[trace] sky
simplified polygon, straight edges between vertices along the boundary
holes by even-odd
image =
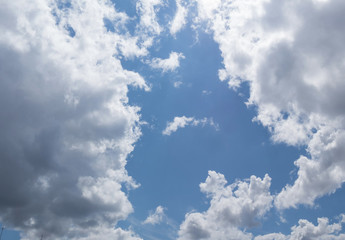
[[[314,239],[328,240],[345,239],[345,188],[345,78],[345,2],[341,0],[308,0],[300,1],[278,0],[69,0],[0,0],[0,224],[3,229],[1,240],[99,240],[200,240],[291,240]]]

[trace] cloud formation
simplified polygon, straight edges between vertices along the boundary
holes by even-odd
[[[170,32],[173,36],[177,35],[175,34],[180,31],[186,24],[186,19],[188,11],[187,9],[188,8],[183,6],[183,1],[181,0],[176,0],[176,6],[177,8],[176,13],[173,20],[170,24]]]
[[[344,215],[339,216],[339,221],[331,224],[328,218],[317,218],[317,226],[305,219],[300,219],[297,224],[291,228],[291,233],[287,235],[280,233],[271,233],[264,235],[255,236],[251,233],[247,231],[251,228],[260,224],[259,220],[263,219],[273,206],[274,196],[270,192],[271,178],[267,175],[262,179],[252,175],[247,181],[238,181],[232,184],[228,185],[224,175],[213,171],[209,171],[206,181],[200,184],[200,189],[204,193],[211,199],[209,208],[204,212],[193,212],[186,214],[185,219],[180,227],[178,240],[209,239],[217,239],[221,240],[226,239],[271,240],[297,240],[306,239],[339,240],[344,238],[345,234],[341,233],[345,219]]]
[[[157,58],[153,58],[149,63],[152,68],[159,69],[163,71],[163,73],[165,72],[172,71],[176,70],[180,65],[180,60],[185,58],[183,54],[181,53],[171,52],[169,56],[169,58],[165,59]]]
[[[123,69],[118,57],[125,45],[136,43],[132,36],[120,33],[128,18],[124,13],[117,12],[110,1],[71,1],[68,7],[61,3],[40,0],[28,1],[3,1],[0,6],[0,79],[0,127],[1,131],[0,148],[1,167],[0,172],[0,221],[20,231],[23,239],[38,239],[42,233],[47,240],[64,238],[73,239],[140,239],[131,232],[114,227],[118,221],[126,218],[134,210],[122,188],[126,187],[129,189],[139,187],[125,169],[127,155],[133,150],[133,145],[141,135],[140,129],[139,108],[129,105],[127,96],[128,86],[132,85],[149,90],[144,80],[139,74]],[[103,19],[107,19],[117,26],[113,31],[107,30]]]
[[[147,217],[143,223],[145,224],[149,224],[154,225],[158,224],[162,222],[165,216],[164,211],[165,210],[164,207],[160,206],[158,206],[155,211],[155,212],[151,214]]]
[[[172,122],[168,122],[167,125],[167,126],[162,132],[163,135],[170,135],[174,132],[176,132],[179,128],[183,128],[189,125],[192,126],[197,126],[201,125],[202,126],[209,125],[214,127],[218,130],[218,126],[214,123],[213,119],[204,118],[202,119],[196,119],[193,117],[189,117],[183,116],[181,117],[174,117],[174,119]]]
[[[248,104],[256,105],[258,110],[255,120],[267,127],[272,134],[272,140],[295,146],[305,146],[309,156],[302,156],[294,163],[298,167],[297,180],[291,185],[287,185],[278,196],[275,202],[276,207],[281,209],[295,207],[301,204],[312,205],[316,199],[326,194],[332,193],[345,182],[344,146],[345,122],[344,93],[345,89],[344,72],[345,66],[344,60],[345,51],[341,43],[345,41],[345,33],[340,23],[345,21],[345,2],[340,0],[326,1],[309,0],[301,2],[293,2],[285,0],[275,1],[237,1],[223,0],[216,1],[196,0],[198,15],[195,21],[200,24],[206,23],[208,30],[212,31],[215,40],[219,45],[223,58],[224,69],[219,70],[219,78],[223,81],[227,81],[230,87],[238,88],[242,82],[248,82],[250,86],[250,96],[248,100]]]
[[[345,234],[338,234],[342,229],[342,225],[344,222],[344,216],[341,216],[341,220],[337,223],[330,224],[328,218],[318,218],[317,220],[318,224],[316,226],[312,223],[307,220],[303,219],[299,220],[298,225],[291,228],[291,234],[287,235],[280,233],[274,233],[255,237],[254,240],[300,240],[305,239],[336,240],[340,240],[345,238]]]
[[[266,212],[269,211],[272,205],[273,197],[269,191],[271,179],[267,174],[263,179],[253,176],[248,181],[238,181],[228,186],[224,175],[209,170],[208,176],[205,182],[200,184],[200,190],[210,198],[210,206],[207,211],[201,213],[197,212],[188,213],[185,217],[185,221],[181,224],[179,232],[179,240],[208,239],[252,239],[252,234],[244,232],[241,228],[252,227],[258,224],[257,220],[263,217]]]
[[[161,0],[138,0],[136,4],[136,7],[138,12],[140,16],[140,26],[144,28],[148,31],[158,35],[161,33],[162,29],[158,22],[156,13],[156,9],[162,6],[165,3]]]

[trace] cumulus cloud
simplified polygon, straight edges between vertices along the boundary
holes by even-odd
[[[118,221],[126,218],[134,210],[122,188],[126,186],[130,189],[138,186],[125,169],[127,155],[133,150],[133,145],[141,135],[140,129],[139,108],[129,105],[127,95],[129,84],[148,90],[144,80],[139,74],[123,69],[119,60],[121,47],[133,38],[127,34],[122,35],[118,29],[124,28],[128,17],[123,13],[117,12],[110,1],[70,1],[69,7],[50,1],[39,0],[27,1],[18,0],[2,2],[0,6],[0,79],[0,127],[1,131],[0,148],[1,167],[0,172],[0,221],[11,227],[21,231],[22,239],[37,239],[43,234],[45,239],[59,239],[63,236],[69,239],[138,239],[132,232],[113,227]],[[108,31],[104,23],[105,17],[118,27],[113,31]]]
[[[137,10],[140,15],[140,25],[146,29],[148,31],[159,35],[161,33],[162,29],[157,20],[156,10],[163,5],[163,1],[161,0],[138,0],[136,6]]]
[[[305,239],[336,240],[340,240],[345,238],[345,234],[338,234],[342,229],[342,224],[344,223],[344,219],[343,215],[341,221],[337,223],[330,224],[328,218],[318,218],[317,222],[319,223],[316,226],[312,223],[307,220],[303,219],[299,220],[298,225],[291,228],[291,234],[286,235],[279,233],[274,233],[255,237],[255,240],[294,240]]]
[[[345,33],[341,24],[345,19],[345,2],[340,0],[326,1],[309,0],[300,2],[283,0],[277,1],[257,0],[259,1],[223,0],[212,1],[206,0],[196,0],[198,15],[195,21],[200,24],[206,23],[207,28],[212,32],[215,40],[219,45],[223,58],[224,69],[219,70],[219,78],[223,81],[227,81],[230,87],[235,88],[239,87],[242,82],[248,82],[250,86],[250,96],[247,103],[256,105],[258,110],[255,120],[267,127],[272,134],[273,141],[295,146],[305,146],[309,156],[301,156],[295,163],[298,168],[298,175],[296,180],[291,186],[287,185],[278,196],[275,204],[280,209],[295,207],[301,204],[313,204],[316,198],[333,192],[340,187],[345,180],[344,144],[345,114],[344,96],[345,86],[344,76],[345,72],[345,50],[342,45],[345,40]]]
[[[164,207],[160,206],[158,206],[155,211],[155,212],[148,216],[144,222],[142,223],[146,224],[150,224],[154,225],[158,224],[162,222],[165,216],[164,209],[165,211]]]
[[[175,34],[180,31],[186,24],[186,19],[188,11],[187,8],[182,5],[183,1],[181,0],[176,0],[176,6],[177,8],[176,13],[173,20],[170,25],[170,32],[173,36],[177,35]]]
[[[156,69],[160,69],[164,72],[173,71],[177,69],[180,65],[180,60],[185,58],[183,54],[181,53],[171,52],[169,56],[170,57],[166,59],[156,58],[152,59],[151,63],[150,61],[149,63],[151,67]]]
[[[176,132],[179,128],[183,128],[189,125],[193,126],[197,126],[201,125],[202,126],[209,125],[214,127],[218,130],[218,126],[214,123],[213,119],[204,118],[202,119],[196,119],[193,117],[189,117],[183,116],[181,117],[175,117],[173,121],[167,123],[167,126],[162,132],[163,135],[170,135],[174,132]]]
[[[180,227],[178,239],[182,240],[203,239],[252,239],[252,234],[246,232],[240,229],[254,226],[258,224],[257,220],[263,217],[270,209],[272,205],[273,197],[269,191],[271,179],[267,174],[263,179],[253,176],[249,179],[245,181],[238,181],[228,186],[224,175],[209,170],[209,175],[204,183],[200,184],[200,190],[210,198],[210,206],[206,211],[201,213],[197,212],[188,213]]]

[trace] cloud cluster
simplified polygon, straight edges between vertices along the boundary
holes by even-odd
[[[0,148],[0,221],[22,232],[22,239],[37,239],[43,234],[45,239],[58,239],[62,236],[69,239],[139,239],[132,232],[113,227],[119,220],[124,219],[134,210],[122,189],[125,185],[128,189],[139,187],[125,171],[126,156],[133,150],[133,145],[141,135],[140,129],[139,108],[129,105],[127,95],[129,84],[148,90],[145,81],[139,74],[123,69],[119,60],[119,54],[129,47],[125,44],[136,45],[136,38],[122,32],[128,19],[126,14],[116,11],[111,1],[53,1],[35,0],[31,1],[17,0],[2,2],[0,6],[0,89],[0,127],[1,131]],[[117,27],[112,31],[105,26],[105,18]]]
[[[203,213],[193,212],[186,215],[185,220],[180,226],[179,237],[180,240],[205,239],[251,239],[252,235],[241,230],[241,228],[251,227],[258,224],[257,220],[263,217],[266,212],[269,211],[272,205],[273,197],[269,191],[271,179],[267,174],[263,179],[253,176],[247,181],[238,181],[228,186],[224,175],[217,173],[213,171],[209,171],[209,175],[204,183],[199,184],[201,191],[211,198],[209,209]]]
[[[345,234],[338,234],[342,229],[342,225],[344,222],[344,216],[342,216],[340,221],[337,223],[330,224],[328,218],[317,218],[318,225],[316,226],[312,223],[307,220],[303,219],[299,220],[298,225],[291,228],[291,234],[287,235],[280,233],[274,233],[255,237],[255,240],[300,240],[305,239],[336,240],[340,240],[345,238]]]
[[[157,58],[153,58],[149,63],[149,65],[153,68],[162,70],[163,74],[165,72],[172,71],[176,70],[180,65],[180,60],[185,58],[183,54],[182,53],[172,52],[171,52],[169,56],[169,58],[165,59]]]
[[[214,127],[218,130],[218,126],[214,123],[213,119],[204,118],[202,119],[196,119],[193,117],[189,117],[183,116],[181,117],[174,117],[174,119],[172,122],[168,122],[167,125],[167,126],[162,132],[163,135],[170,135],[174,132],[176,132],[179,128],[183,128],[189,125],[193,126],[197,126],[201,125],[202,126],[209,125]]]
[[[291,227],[291,233],[287,235],[280,233],[271,233],[264,235],[252,236],[254,235],[245,229],[258,225],[260,219],[264,218],[266,213],[273,207],[273,203],[275,196],[271,195],[270,190],[271,178],[267,175],[262,179],[252,175],[247,181],[238,181],[232,184],[228,185],[224,175],[213,171],[209,171],[208,176],[205,182],[200,184],[200,190],[204,193],[211,199],[209,208],[204,212],[193,212],[186,214],[184,222],[180,225],[178,240],[208,239],[225,240],[223,239],[274,240],[299,240],[306,239],[339,240],[344,238],[345,234],[341,233],[343,224],[345,223],[345,216],[341,215],[338,222],[331,224],[327,218],[318,218],[316,225],[304,219],[299,220],[298,225]]]
[[[207,28],[213,32],[214,38],[219,45],[223,58],[224,68],[219,71],[220,80],[228,81],[230,87],[235,88],[239,87],[242,82],[248,82],[250,86],[250,97],[247,103],[257,106],[258,112],[255,119],[270,130],[274,142],[282,142],[295,146],[305,146],[309,156],[302,156],[294,162],[298,169],[298,175],[295,183],[286,186],[278,196],[275,203],[276,207],[282,209],[305,204],[312,205],[317,198],[334,191],[341,186],[345,179],[344,141],[345,127],[345,101],[343,92],[345,91],[345,63],[344,59],[345,51],[342,44],[345,40],[345,34],[341,23],[345,21],[345,2],[340,0],[324,1],[313,0],[299,1],[290,1],[284,0],[274,1],[260,0],[256,1],[224,0],[213,1],[205,0],[196,0],[198,14],[196,21],[200,24],[206,23]]]

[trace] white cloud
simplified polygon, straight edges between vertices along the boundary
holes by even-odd
[[[132,189],[138,186],[125,170],[126,157],[133,149],[133,145],[141,135],[139,109],[128,104],[128,85],[133,85],[149,90],[141,75],[122,68],[118,50],[132,37],[127,34],[122,35],[116,28],[114,32],[108,31],[104,25],[104,18],[110,19],[115,25],[124,28],[128,18],[125,14],[117,12],[110,1],[71,1],[68,8],[56,6],[54,2],[41,0],[25,1],[18,0],[2,2],[0,6],[0,88],[0,126],[1,130],[0,149],[1,166],[0,171],[0,188],[5,190],[0,192],[0,220],[20,231],[22,239],[38,239],[42,233],[47,240],[66,238],[71,239],[139,239],[130,232],[114,227],[118,221],[126,218],[134,209],[122,189],[122,185]],[[71,37],[66,27],[73,28],[75,35]]]
[[[178,32],[185,26],[186,22],[187,12],[188,12],[187,8],[182,5],[182,0],[176,0],[176,2],[177,10],[173,20],[171,23],[170,28],[170,33],[175,36],[177,32]]]
[[[176,81],[178,82],[174,82],[174,84],[173,84],[175,88],[179,88],[183,83],[182,81]]]
[[[295,162],[298,168],[298,177],[292,186],[287,185],[278,196],[275,203],[278,208],[296,207],[300,204],[312,204],[316,198],[334,192],[345,180],[344,148],[345,110],[344,100],[345,82],[343,77],[345,73],[345,64],[344,60],[345,50],[342,45],[345,40],[345,33],[340,22],[345,22],[345,2],[340,0],[328,1],[321,1],[309,0],[301,2],[283,0],[279,1],[256,0],[258,1],[224,0],[211,1],[207,0],[196,0],[198,8],[198,16],[195,21],[200,24],[206,23],[208,30],[212,31],[215,40],[219,45],[223,57],[224,69],[219,70],[219,78],[224,81],[228,81],[230,87],[237,88],[242,82],[247,81],[250,85],[250,97],[247,103],[256,105],[258,109],[256,120],[269,129],[275,142],[282,142],[295,146],[305,146],[311,158],[302,156]]]
[[[149,32],[159,35],[161,33],[162,29],[157,20],[156,11],[158,11],[160,6],[164,5],[162,0],[138,0],[136,6],[138,13],[139,11],[140,17],[140,25],[144,28]]]
[[[272,233],[255,236],[247,230],[259,224],[259,220],[264,219],[273,206],[273,201],[275,197],[270,192],[271,178],[266,174],[263,179],[253,176],[249,179],[245,181],[238,181],[232,184],[228,185],[224,175],[209,170],[208,176],[205,182],[200,184],[200,189],[204,193],[211,199],[209,208],[204,212],[193,212],[186,214],[184,222],[180,226],[179,235],[178,240],[209,239],[220,239],[218,240],[229,239],[280,240],[319,239],[324,240],[339,240],[344,239],[345,234],[341,233],[345,218],[344,214],[340,215],[338,222],[330,224],[328,218],[318,218],[316,225],[304,219],[300,219],[297,224],[291,228],[291,233],[287,235],[280,233]]]
[[[301,203],[311,205],[313,205],[313,201],[318,197],[329,193],[333,193],[335,189],[340,188],[345,178],[345,165],[343,162],[343,157],[345,154],[345,135],[344,131],[338,131],[334,132],[334,129],[324,127],[315,134],[309,144],[309,150],[312,155],[310,159],[302,155],[298,160],[295,161],[295,165],[299,168],[298,173],[298,177],[293,185],[287,185],[278,195],[275,201],[276,208],[282,209],[290,207],[295,207]]]
[[[255,240],[294,240],[305,239],[336,240],[340,240],[345,238],[345,234],[338,234],[342,230],[343,216],[341,221],[337,223],[329,224],[328,218],[318,218],[317,222],[319,223],[316,226],[312,223],[307,220],[303,219],[299,220],[298,225],[291,228],[291,234],[286,236],[280,233],[274,233],[255,237]]]
[[[164,207],[160,206],[158,206],[153,214],[149,215],[143,223],[146,224],[150,224],[155,225],[161,223],[164,219],[165,216],[164,211],[165,210]]]
[[[204,118],[202,119],[196,119],[193,117],[189,117],[183,116],[181,117],[175,117],[173,121],[167,123],[167,126],[162,132],[163,135],[170,135],[174,132],[176,132],[179,128],[183,128],[189,125],[193,126],[197,126],[201,125],[202,126],[209,125],[215,127],[216,130],[218,130],[218,125],[214,123],[213,119]]]
[[[183,54],[181,53],[171,52],[169,56],[170,57],[166,59],[156,58],[152,59],[151,63],[150,61],[149,63],[151,67],[156,69],[160,69],[164,72],[173,71],[177,69],[180,65],[180,60],[185,58]]]
[[[271,179],[267,174],[263,179],[253,176],[248,181],[238,181],[228,186],[224,176],[213,171],[209,171],[209,175],[205,182],[200,184],[200,190],[210,198],[210,206],[207,211],[201,213],[197,212],[188,213],[185,217],[185,221],[181,224],[179,232],[179,240],[206,239],[252,239],[252,234],[244,232],[241,228],[251,227],[257,224],[257,220],[263,217],[266,212],[271,209],[273,197],[269,191]]]

